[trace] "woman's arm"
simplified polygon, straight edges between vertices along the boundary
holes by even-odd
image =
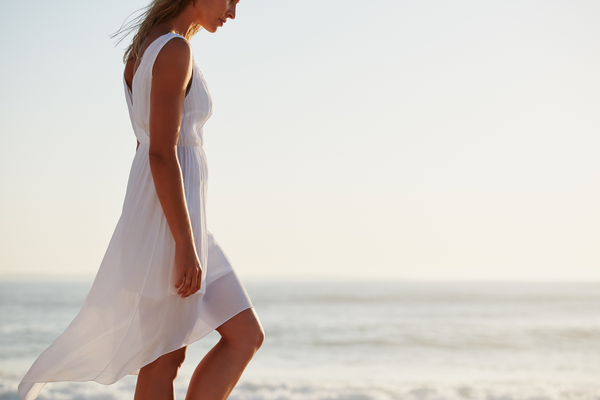
[[[186,88],[192,73],[192,61],[191,50],[188,43],[182,39],[174,38],[165,44],[158,55],[154,65],[150,101],[150,119],[149,124],[150,134],[149,161],[152,175],[158,197],[176,244],[176,286],[180,295],[186,297],[200,290],[202,272],[197,254],[185,197],[182,174],[177,157],[177,146]]]

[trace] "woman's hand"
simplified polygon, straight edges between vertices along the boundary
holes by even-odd
[[[195,293],[200,289],[202,281],[202,271],[198,256],[194,244],[190,244],[185,246],[176,246],[176,255],[175,259],[176,267],[176,281],[175,286],[178,290],[178,293],[183,299]]]

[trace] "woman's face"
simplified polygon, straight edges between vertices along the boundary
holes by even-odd
[[[213,33],[227,21],[227,19],[234,19],[236,14],[236,7],[239,1],[240,0],[195,0],[194,9],[196,13],[196,20],[203,28],[212,33]]]

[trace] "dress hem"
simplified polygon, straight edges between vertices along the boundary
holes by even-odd
[[[151,361],[141,366],[137,369],[131,372],[123,374],[112,382],[103,382],[97,379],[98,377],[91,379],[66,379],[45,381],[43,382],[23,381],[18,385],[20,386],[24,384],[31,384],[30,390],[22,396],[19,392],[19,397],[24,400],[34,399],[38,397],[45,385],[49,383],[66,382],[94,382],[108,386],[117,382],[126,376],[129,375],[137,376],[141,368],[152,363],[162,356],[190,345],[202,339],[207,336],[225,323],[244,311],[255,307],[251,304],[224,320],[209,332],[182,345],[172,350],[166,351]],[[31,390],[37,385],[42,385],[33,397],[30,396]]]

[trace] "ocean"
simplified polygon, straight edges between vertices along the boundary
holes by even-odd
[[[422,282],[395,281],[373,282],[246,281],[246,286],[266,331],[266,340],[229,398],[233,400],[503,400],[600,399],[600,283]],[[92,281],[48,281],[2,280],[0,284],[0,400],[17,400],[16,387],[33,361],[67,326],[77,313]],[[129,375],[113,385],[106,386],[95,383],[53,383],[46,386],[39,399],[62,399],[90,400],[132,399],[136,378]],[[215,332],[191,346],[176,383],[177,399],[184,399],[186,387],[196,364],[219,338]]]

